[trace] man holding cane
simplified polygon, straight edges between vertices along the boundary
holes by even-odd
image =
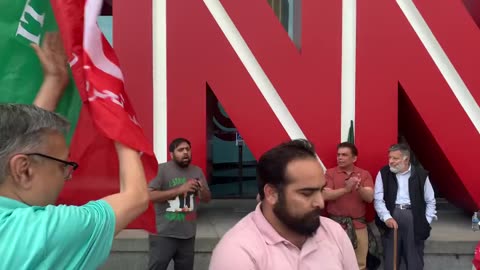
[[[410,148],[403,144],[395,144],[389,148],[389,164],[381,169],[376,178],[374,200],[374,206],[377,213],[376,222],[380,230],[385,232],[382,235],[384,250],[384,266],[386,270],[398,268],[401,258],[405,258],[407,270],[414,270],[423,269],[424,241],[429,237],[431,228],[430,224],[436,216],[434,192],[429,179],[427,171],[410,163]]]

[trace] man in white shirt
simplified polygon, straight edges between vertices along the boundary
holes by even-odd
[[[374,206],[377,213],[376,222],[380,230],[384,230],[382,237],[384,248],[384,269],[393,269],[393,265],[394,229],[398,229],[397,254],[397,265],[404,257],[408,270],[414,270],[423,269],[424,241],[429,237],[431,228],[430,224],[435,217],[436,219],[435,199],[434,192],[428,176],[428,172],[419,167],[415,166],[410,163],[410,150],[408,146],[403,144],[395,144],[389,148],[389,164],[381,169],[376,178],[374,200]]]

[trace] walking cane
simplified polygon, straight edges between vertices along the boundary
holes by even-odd
[[[394,239],[393,254],[394,252],[393,257],[393,270],[397,270],[397,228],[394,228]]]

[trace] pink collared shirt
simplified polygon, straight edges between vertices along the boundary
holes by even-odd
[[[212,256],[209,268],[211,270],[333,270],[354,270],[358,269],[355,253],[349,238],[339,224],[327,218],[321,217],[321,225],[314,236],[309,238],[300,249],[278,234],[265,218],[258,203],[255,211],[246,216],[225,234],[214,250]]]

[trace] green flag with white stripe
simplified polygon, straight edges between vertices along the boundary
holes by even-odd
[[[41,0],[18,0],[12,1],[0,0],[0,103],[18,103],[31,104],[33,101],[43,81],[43,74],[40,62],[35,52],[30,45],[33,43],[41,45],[47,32],[57,31],[57,25],[49,1]],[[57,112],[68,118],[72,126],[68,135],[69,142],[75,129],[81,106],[81,101],[72,79],[70,81],[64,94],[57,107]]]

